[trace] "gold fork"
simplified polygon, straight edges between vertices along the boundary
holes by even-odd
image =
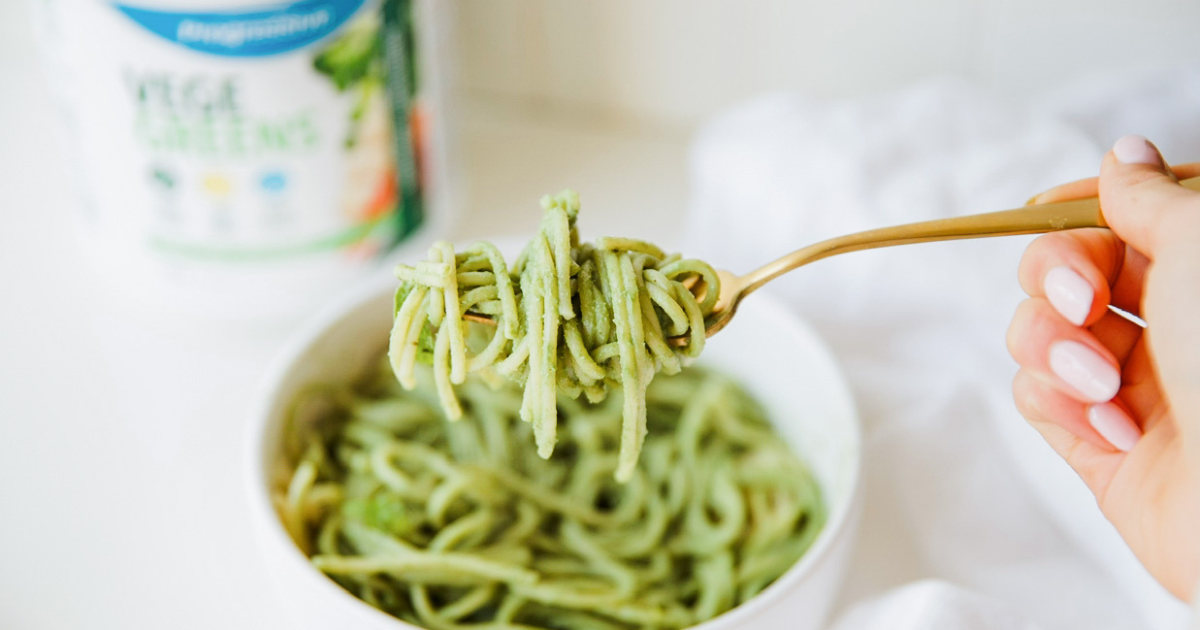
[[[863,250],[910,244],[988,237],[1031,234],[1090,227],[1107,227],[1097,197],[1069,201],[1033,205],[1017,209],[927,221],[874,229],[828,239],[797,250],[744,275],[738,276],[724,270],[719,270],[720,292],[717,303],[705,322],[706,336],[710,337],[728,325],[745,297],[768,282],[794,269],[831,256]],[[495,325],[490,316],[467,312],[465,318],[473,321]],[[1182,185],[1192,190],[1200,190],[1200,177],[1180,181]],[[669,338],[675,346],[687,345],[687,336]],[[693,291],[703,293],[705,287],[692,287]]]

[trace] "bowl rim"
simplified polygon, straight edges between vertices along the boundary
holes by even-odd
[[[290,334],[282,349],[276,354],[254,391],[244,442],[242,466],[246,481],[245,496],[259,535],[269,532],[273,540],[287,549],[288,568],[305,575],[308,582],[363,614],[395,624],[396,630],[427,630],[382,611],[361,600],[316,569],[286,531],[272,502],[268,448],[275,449],[276,445],[267,443],[273,425],[270,415],[283,384],[300,360],[327,332],[370,301],[378,300],[394,290],[395,280],[389,277],[376,277],[360,283],[311,317]],[[863,488],[862,421],[848,380],[830,348],[810,325],[769,292],[759,290],[754,298],[755,308],[763,309],[812,345],[818,356],[813,359],[831,368],[847,413],[846,421],[852,459],[845,499],[828,517],[821,531],[801,557],[767,587],[742,604],[715,617],[681,630],[726,630],[740,627],[741,623],[780,598],[824,564],[841,538],[853,534],[848,528],[861,509]],[[255,546],[263,551],[261,538]]]

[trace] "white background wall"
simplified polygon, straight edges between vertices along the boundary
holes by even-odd
[[[686,127],[738,99],[770,89],[795,88],[817,96],[855,95],[900,86],[930,75],[953,74],[1007,91],[1041,90],[1069,76],[1109,67],[1178,61],[1200,56],[1200,2],[1183,0],[456,0],[462,91],[474,100],[499,101]]]

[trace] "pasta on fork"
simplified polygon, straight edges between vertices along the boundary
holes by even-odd
[[[557,431],[557,393],[598,403],[615,387],[623,392],[623,419],[616,479],[627,482],[636,464],[646,433],[645,389],[657,373],[674,374],[702,352],[705,341],[705,317],[711,313],[720,291],[717,271],[702,261],[667,254],[649,242],[625,238],[600,238],[592,243],[581,243],[575,226],[580,206],[577,193],[566,191],[541,199],[544,213],[539,230],[510,269],[499,251],[490,243],[477,243],[457,253],[447,241],[434,244],[427,261],[397,267],[398,287],[389,354],[394,373],[406,390],[415,387],[414,368],[418,360],[432,364],[440,400],[448,418],[459,419],[463,411],[452,386],[462,384],[469,373],[478,373],[485,379],[507,378],[525,386],[520,418],[532,424],[539,457],[548,458],[554,450]],[[490,315],[497,324],[485,340],[473,344],[471,326],[463,315],[468,312]],[[699,300],[685,283],[691,279],[702,280],[707,289]],[[687,337],[681,348],[668,343],[668,337]]]

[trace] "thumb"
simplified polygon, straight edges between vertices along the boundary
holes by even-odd
[[[1099,195],[1104,217],[1113,231],[1124,241],[1152,259],[1163,247],[1187,237],[1193,239],[1200,229],[1200,193],[1181,186],[1155,146],[1143,137],[1132,135],[1119,139],[1104,159],[1099,184]]]
[[[1105,219],[1119,237],[1153,261],[1153,278],[1147,277],[1140,313],[1149,325],[1145,338],[1164,397],[1196,462],[1200,462],[1200,339],[1196,332],[1196,313],[1200,311],[1200,249],[1194,244],[1200,232],[1200,194],[1179,185],[1154,146],[1140,136],[1126,136],[1118,141],[1105,157],[1100,178],[1100,199]],[[1199,468],[1193,474],[1200,476]]]

